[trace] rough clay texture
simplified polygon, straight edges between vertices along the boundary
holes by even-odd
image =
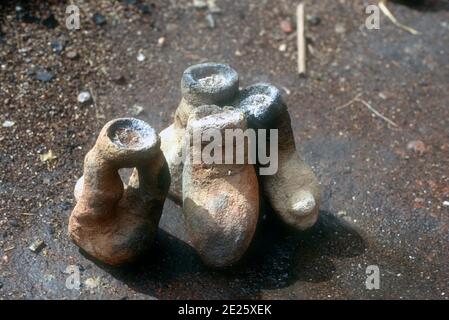
[[[253,165],[249,164],[194,164],[191,157],[187,157],[183,172],[183,212],[187,233],[191,243],[205,264],[215,267],[224,267],[229,266],[238,261],[248,249],[255,231],[259,215],[259,193],[257,176]],[[193,113],[189,120],[187,135],[191,138],[194,130],[206,130],[213,127],[214,121],[222,124],[217,129],[224,132],[225,128],[237,128],[246,129],[246,123],[243,113],[235,110],[224,110],[217,107],[206,106],[200,108],[197,113]],[[216,113],[197,120],[198,114],[203,114],[204,108],[210,108],[210,113]],[[201,151],[192,147],[192,156]],[[240,114],[239,121],[235,121],[235,113]],[[228,125],[223,125],[223,119],[229,119]]]
[[[290,123],[290,116],[286,111],[280,118],[279,128],[284,128],[279,130],[279,147],[278,170],[276,174],[260,176],[261,182],[263,186],[263,192],[269,201],[275,212],[288,224],[302,230],[312,227],[315,223],[318,217],[320,201],[320,189],[318,181],[314,173],[308,164],[306,164],[296,150]]]
[[[169,197],[179,204],[182,200],[182,171],[183,167],[182,156],[183,142],[184,138],[185,128],[179,126],[176,122],[160,132],[161,141],[161,148],[168,164],[168,166],[171,178],[171,183],[169,191]]]
[[[69,224],[69,233],[74,242],[91,256],[105,263],[112,265],[119,265],[133,261],[139,256],[147,252],[155,237],[170,182],[170,178],[166,161],[159,147],[160,143],[159,138],[153,129],[143,121],[135,119],[117,119],[109,122],[103,127],[94,146],[85,157],[84,166],[84,174],[75,187],[75,196],[77,203],[70,217]],[[125,188],[118,171],[122,168],[135,168]]]
[[[296,150],[291,124],[290,116],[279,90],[275,87],[266,83],[256,84],[238,92],[238,73],[227,65],[215,63],[206,63],[188,67],[183,74],[181,82],[181,87],[183,98],[176,111],[174,124],[170,126],[161,132],[162,143],[161,147],[168,162],[172,179],[169,195],[175,202],[180,203],[182,198],[183,153],[185,130],[189,116],[198,106],[212,102],[221,106],[226,103],[234,105],[243,111],[250,127],[254,129],[278,129],[279,135],[278,172],[273,175],[260,176],[263,192],[276,213],[288,224],[302,230],[312,227],[317,220],[320,200],[320,192],[318,181],[310,167],[304,162]]]
[[[296,149],[291,123],[290,115],[278,89],[268,84],[256,84],[242,91],[238,105],[245,113],[249,121],[250,126],[256,129],[278,129],[278,171],[273,175],[259,175],[264,194],[275,212],[289,225],[302,230],[312,227],[318,218],[320,199],[320,190],[318,180],[310,167],[302,159]],[[267,132],[267,141],[269,146],[269,137]]]
[[[189,67],[184,72],[181,81],[181,89],[183,97],[175,113],[174,123],[160,133],[161,139],[161,148],[167,160],[172,180],[169,192],[169,197],[179,204],[182,202],[182,172],[183,168],[182,153],[184,142],[185,130],[190,113],[196,108],[201,105],[214,104],[221,106],[228,104],[233,100],[238,90],[239,81],[237,72],[227,65],[216,63],[204,63]]]

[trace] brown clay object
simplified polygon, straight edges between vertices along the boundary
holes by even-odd
[[[176,111],[174,119],[174,123],[160,133],[161,139],[161,148],[167,160],[172,180],[168,196],[178,203],[182,203],[182,180],[184,136],[188,118],[192,110],[202,105],[212,104],[220,106],[224,106],[233,100],[238,91],[239,84],[239,80],[237,72],[229,66],[225,64],[213,63],[204,63],[189,67],[183,72],[181,83],[182,99]]]
[[[84,163],[84,175],[79,180],[75,188],[75,196],[77,203],[70,217],[69,224],[69,233],[74,242],[90,255],[103,262],[112,265],[118,265],[135,260],[138,256],[147,251],[155,237],[170,182],[168,167],[163,154],[160,149],[160,140],[154,129],[143,121],[131,118],[123,118],[110,121],[103,127],[93,148],[87,153]],[[117,171],[122,168],[135,168],[126,187]]]
[[[312,170],[302,159],[296,150],[295,142],[289,113],[279,90],[270,84],[261,83],[246,88],[241,92],[235,105],[239,107],[246,115],[249,127],[255,129],[278,129],[278,171],[272,175],[259,175],[263,192],[274,210],[287,224],[302,230],[313,226],[318,217],[320,198],[320,189],[318,181]],[[267,132],[267,143],[270,144],[269,133]]]
[[[245,159],[244,164],[236,164],[195,162],[196,152],[203,152],[205,145],[203,144],[196,148],[193,144],[195,132],[202,134],[208,130],[218,130],[223,138],[219,151],[224,155],[225,137],[225,129],[246,129],[246,121],[242,112],[234,109],[222,108],[215,106],[201,106],[195,110],[189,118],[186,134],[190,143],[190,156],[186,158],[183,170],[182,182],[183,194],[183,211],[186,228],[191,243],[205,264],[214,267],[224,267],[232,265],[239,260],[246,251],[252,240],[256,227],[259,214],[259,193],[257,177],[254,166]],[[231,149],[235,153],[235,139]]]

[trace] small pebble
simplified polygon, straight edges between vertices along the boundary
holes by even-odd
[[[421,155],[425,153],[427,149],[426,146],[423,141],[419,140],[413,140],[415,141],[410,141],[407,145],[407,150],[410,150]]]
[[[78,102],[83,103],[83,104],[88,102],[91,101],[92,98],[90,92],[86,91],[81,91],[83,92],[80,92],[77,98]]]
[[[139,52],[136,58],[138,60],[136,61],[142,62],[146,59],[145,55],[143,53]]]
[[[282,20],[280,24],[281,28],[284,33],[289,33],[293,32],[293,27],[290,21],[286,20]]]
[[[95,13],[92,17],[92,19],[95,24],[99,26],[102,26],[106,24],[106,19],[103,15],[99,13]]]
[[[5,120],[2,125],[2,127],[7,128],[14,126],[15,122],[14,121],[6,120]]]
[[[449,201],[443,201],[443,206],[448,207],[449,207]]]
[[[335,32],[341,34],[345,33],[346,32],[346,28],[344,24],[342,23],[337,23],[335,26]]]
[[[35,253],[39,253],[46,245],[45,245],[44,241],[40,240],[36,240],[36,241],[32,243],[29,247],[30,250]]]
[[[53,73],[43,70],[38,70],[35,75],[36,79],[43,82],[47,82],[52,80],[54,76]]]
[[[165,41],[165,37],[160,37],[158,40],[158,46],[161,47],[164,45]]]
[[[215,20],[212,14],[207,14],[206,17],[205,17],[209,27],[210,28],[212,29],[215,28]]]
[[[284,52],[286,51],[287,47],[287,45],[285,44],[281,44],[279,47],[279,51]]]
[[[14,218],[12,219],[10,219],[9,222],[12,227],[19,227],[20,225],[19,220],[18,220]]]
[[[58,41],[53,41],[51,44],[52,51],[58,54],[60,54],[64,49],[64,44],[62,42]]]
[[[320,24],[321,22],[321,21],[320,17],[319,17],[315,15],[307,15],[307,21],[310,25],[315,26]]]
[[[73,60],[74,59],[78,58],[78,54],[77,52],[72,50],[73,51],[69,51],[66,53],[66,57]]]

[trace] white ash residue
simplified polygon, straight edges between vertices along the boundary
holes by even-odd
[[[226,83],[226,79],[223,75],[219,74],[214,74],[197,80],[199,84],[203,87],[211,87],[222,86]]]
[[[133,122],[128,122],[123,125],[115,129],[111,138],[112,142],[119,146],[123,148],[133,149],[137,149],[148,148],[155,144],[157,140],[157,136],[155,130],[147,124],[142,121],[143,124],[137,121],[131,121]]]
[[[255,94],[248,97],[241,102],[241,107],[248,112],[250,112],[253,116],[257,117],[260,116],[267,111],[272,101],[271,97],[267,96],[263,94]]]

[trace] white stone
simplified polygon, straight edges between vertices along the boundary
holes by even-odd
[[[84,103],[89,102],[91,100],[91,96],[90,92],[86,91],[82,91],[84,92],[80,92],[77,99],[79,101],[77,102]]]
[[[146,59],[145,55],[144,54],[140,52],[141,53],[138,53],[137,57],[137,61],[142,62]]]
[[[2,125],[4,128],[8,128],[13,126],[15,123],[14,121],[6,120],[5,120]]]

